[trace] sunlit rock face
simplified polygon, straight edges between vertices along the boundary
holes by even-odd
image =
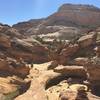
[[[93,6],[87,5],[75,5],[69,4],[65,4],[61,6],[57,12],[52,15],[48,17],[47,24],[54,24],[68,26],[77,26],[90,27],[94,27],[91,25],[100,25],[100,22],[98,21],[100,18],[100,9]],[[95,20],[90,20],[93,19]]]
[[[42,19],[31,20],[29,21],[23,22],[13,25],[14,28],[18,29],[20,33],[27,34],[25,33],[32,34],[38,34],[37,29],[38,31],[38,27],[41,30],[42,34],[48,34],[46,33],[50,32],[48,33],[55,32],[57,28],[53,29],[55,28],[49,29],[48,29],[44,27],[51,26],[55,26],[53,25],[60,26],[66,26],[77,27],[81,29],[81,32],[86,32],[90,30],[92,30],[99,26],[100,26],[100,9],[94,6],[90,5],[81,5],[75,4],[77,5],[69,4],[65,4],[60,7],[59,7],[58,11],[51,15],[46,18]]]

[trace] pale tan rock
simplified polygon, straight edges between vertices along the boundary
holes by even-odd
[[[88,78],[91,84],[94,85],[100,85],[100,65],[96,64],[90,64],[92,63],[88,64],[84,66],[86,69],[88,74]]]
[[[44,65],[43,63],[41,67],[41,63],[39,67],[39,65],[35,65],[33,68],[30,72],[31,74],[32,72],[31,77],[33,77],[33,79],[31,79],[31,83],[30,87],[27,92],[17,97],[15,100],[28,100],[26,99],[31,100],[47,100],[47,97],[45,89],[46,85],[49,81],[50,80],[60,75],[59,73],[56,73],[51,70],[49,71],[47,71],[48,65],[49,64],[44,64],[46,65],[42,68],[44,69],[40,68]],[[37,73],[32,73],[35,71]]]
[[[68,89],[65,91],[60,93],[59,98],[59,100],[76,100],[77,94],[77,92],[75,91],[73,91],[69,89]]]
[[[18,85],[16,84],[12,84],[11,81],[13,79],[8,78],[4,78],[0,77],[0,93],[6,96],[7,95],[8,95],[17,91],[18,91]],[[17,95],[18,95],[18,94],[17,93]]]
[[[88,87],[86,85],[80,84],[73,84],[69,86],[70,89],[74,91],[78,91],[80,89],[86,91],[88,91]]]
[[[59,96],[59,100],[100,100],[100,97],[98,97],[94,95],[89,92],[81,91],[79,92],[75,91],[68,89],[70,90],[67,90],[63,92],[61,92]]]
[[[59,84],[52,86],[46,90],[48,98],[49,98],[49,100],[58,100],[58,99],[60,92],[61,92],[65,91],[68,87],[69,86],[67,82],[64,80],[65,81],[61,81]],[[53,99],[53,98],[54,98],[55,99]]]

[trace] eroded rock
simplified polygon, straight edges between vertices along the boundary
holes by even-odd
[[[78,40],[78,42],[80,46],[80,47],[85,48],[83,47],[87,47],[91,45],[95,44],[96,40],[96,33],[92,34],[86,35],[82,37]]]
[[[55,68],[54,71],[60,73],[65,74],[67,76],[73,76],[86,77],[86,73],[83,66],[59,66]]]

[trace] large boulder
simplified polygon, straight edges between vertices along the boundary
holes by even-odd
[[[26,39],[21,39],[15,38],[12,40],[12,46],[13,48],[9,50],[8,49],[9,54],[16,58],[16,59],[20,59],[21,58],[25,61],[31,63],[32,62],[39,63],[43,62],[48,61],[48,49],[44,46],[40,44],[36,44],[36,45],[29,41],[24,40]],[[10,52],[11,51],[13,52]]]
[[[81,48],[83,48],[87,47],[96,43],[96,34],[94,33],[95,34],[90,34],[83,36],[78,40],[78,44],[79,44]]]
[[[59,98],[61,100],[99,100],[100,98],[90,93],[83,90],[84,88],[82,90],[81,86],[77,92],[72,90],[70,90],[70,89],[60,93]]]
[[[9,76],[7,77],[0,77],[0,100],[12,100],[17,96],[20,94],[23,89],[24,86],[24,89],[27,88],[27,84],[29,83],[20,78],[15,76]]]
[[[62,56],[68,57],[71,56],[77,52],[79,48],[80,47],[76,44],[72,45],[72,44],[67,47],[63,49],[62,50],[60,54]]]
[[[86,73],[84,67],[82,66],[64,66],[60,65],[54,69],[54,72],[65,74],[67,76],[75,76],[82,77],[86,77]]]
[[[33,44],[32,46],[32,44],[25,41],[21,39],[15,38],[13,38],[12,43],[12,44],[14,47],[18,47],[24,50],[28,50],[32,51]]]
[[[100,74],[100,52],[99,47],[97,47],[95,48],[96,54],[96,56],[90,59],[89,60],[84,66],[85,67],[88,74],[88,78],[92,85],[100,85],[100,76],[99,78]]]
[[[0,63],[0,73],[2,76],[5,75],[16,75],[24,78],[25,77],[29,74],[30,68],[24,64],[22,64],[19,62],[20,63],[12,61],[10,62],[5,60],[1,60]]]
[[[78,65],[82,66],[86,64],[89,60],[88,58],[82,57],[77,57],[79,58],[75,58],[73,63],[76,65]]]
[[[97,86],[95,85],[100,85],[100,58],[96,58],[92,60],[94,61],[84,65],[84,67],[85,67],[88,74],[88,78],[91,84]]]

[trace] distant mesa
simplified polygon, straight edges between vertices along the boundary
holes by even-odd
[[[22,33],[36,33],[32,31],[35,30],[32,28],[40,28],[48,26],[65,26],[70,27],[68,26],[75,27],[86,30],[90,29],[94,29],[99,26],[100,26],[100,8],[98,8],[92,5],[75,4],[64,4],[60,7],[59,7],[58,11],[51,15],[46,18],[42,19],[34,19],[29,21],[23,22],[13,25],[13,27],[17,29]]]

